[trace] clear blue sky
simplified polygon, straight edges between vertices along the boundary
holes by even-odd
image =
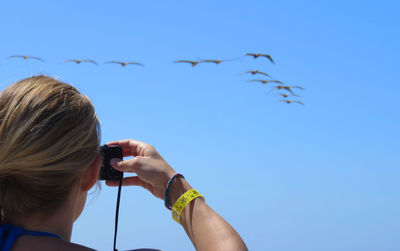
[[[73,84],[90,97],[95,105],[102,124],[102,141],[132,138],[153,144],[170,164],[185,176],[194,187],[204,194],[209,205],[229,221],[242,236],[251,250],[293,251],[332,250],[400,250],[400,163],[399,74],[400,64],[399,1],[200,1],[1,1],[0,6],[0,88],[22,78],[43,73]],[[194,250],[181,227],[172,220],[162,201],[154,198],[145,190],[130,186],[122,191],[118,245],[120,250],[148,247],[170,250]],[[101,191],[92,196],[85,211],[75,224],[72,241],[101,250],[111,250],[113,238],[116,190],[103,185]],[[305,105],[280,103],[276,92],[267,96],[270,86],[246,81],[254,78],[241,73],[257,69],[268,73],[274,78],[289,84],[303,86],[307,90],[298,92]],[[111,60],[139,61],[146,67],[61,63],[65,60],[75,58],[92,59],[102,63]],[[239,59],[218,65],[204,64],[195,66],[171,63],[177,59]],[[243,55],[249,52],[269,53],[275,60],[274,66],[265,59],[252,59]],[[5,58],[16,53],[42,57],[46,62]]]

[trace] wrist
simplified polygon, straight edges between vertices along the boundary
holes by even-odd
[[[178,198],[187,191],[191,189],[193,189],[192,188],[188,182],[181,176],[177,176],[179,177],[176,177],[172,184],[171,184],[169,192],[169,202],[171,206],[174,205]]]
[[[188,212],[192,212],[192,206],[194,206],[195,202],[196,201],[200,201],[195,199],[200,198],[202,198],[204,201],[204,197],[195,189],[190,189],[180,196],[174,204],[171,210],[172,212],[172,217],[177,223],[182,224],[181,218],[185,218],[185,211]]]
[[[164,204],[167,209],[171,210],[172,206],[170,200],[169,192],[171,188],[171,186],[175,180],[176,178],[180,177],[184,178],[184,176],[183,175],[179,173],[174,173],[176,174],[172,175],[170,179],[168,180],[167,185],[165,191],[164,200]]]

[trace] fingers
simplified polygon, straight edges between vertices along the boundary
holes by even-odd
[[[116,158],[111,159],[110,161],[110,165],[115,169],[122,172],[132,172],[136,173],[138,169],[140,166],[141,157],[139,155],[138,157],[131,159],[127,160],[123,160]]]
[[[131,177],[129,177],[123,178],[122,182],[122,186],[141,186],[141,183],[139,177],[135,176]],[[114,187],[117,186],[119,186],[119,180],[108,180],[104,183],[106,183],[106,185]]]
[[[144,156],[145,152],[146,149],[150,149],[153,147],[152,146],[143,142],[131,139],[116,141],[115,141],[107,143],[107,145],[117,145],[123,148],[123,155],[124,157],[131,156]]]

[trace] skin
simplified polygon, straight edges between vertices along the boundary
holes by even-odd
[[[27,229],[50,232],[61,236],[63,240],[52,237],[32,236],[24,235],[17,239],[13,247],[13,251],[32,250],[66,250],[87,251],[93,249],[79,245],[70,242],[73,223],[80,215],[84,207],[88,190],[94,186],[97,180],[101,164],[101,159],[99,156],[85,171],[81,178],[73,188],[70,195],[62,207],[52,215],[38,215],[20,220],[21,225]],[[123,186],[140,186],[148,190],[156,197],[163,200],[166,186],[168,181],[176,172],[151,145],[135,140],[121,140],[123,141],[110,142],[109,145],[118,145],[122,147],[124,157],[133,156],[134,158],[128,160],[112,159],[110,163],[116,169],[121,171],[135,173],[135,177],[127,177],[123,179]],[[197,250],[203,251],[207,250],[247,250],[246,245],[233,227],[207,205],[203,198],[196,198],[189,203],[181,213],[181,224]],[[184,178],[176,178],[172,184],[169,193],[172,204],[186,191],[192,188]],[[110,186],[118,186],[118,182],[107,181],[106,184]],[[153,249],[135,249],[138,250],[155,250]]]
[[[20,222],[16,222],[15,225],[23,226],[25,229],[48,232],[56,234],[64,240],[62,240],[52,237],[35,236],[23,235],[18,238],[14,244],[13,251],[24,250],[30,250],[34,251],[39,250],[94,250],[70,242],[73,224],[75,220],[79,217],[83,210],[86,201],[87,193],[96,183],[101,164],[101,158],[99,155],[85,171],[74,187],[73,187],[69,196],[63,205],[57,211],[50,215],[36,215],[20,219]]]
[[[227,222],[212,209],[210,208],[202,198],[196,198],[187,205],[182,212],[181,217],[181,224],[197,250],[247,250],[247,247],[239,235],[228,222]],[[117,159],[111,160],[111,164],[116,170],[135,173],[138,176],[123,178],[123,185],[141,186],[151,192],[154,196],[163,200],[166,185],[168,181],[176,172],[161,156],[152,146],[145,143],[134,140],[124,140],[110,143],[114,145],[118,145],[122,147],[124,156],[131,156],[136,157],[131,159],[122,161]],[[170,192],[170,196],[172,204],[186,191],[192,188],[188,182],[182,178],[178,178],[172,184]],[[111,186],[118,186],[118,182],[106,182]]]

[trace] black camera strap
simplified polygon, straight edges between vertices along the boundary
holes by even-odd
[[[118,226],[118,220],[119,208],[120,200],[121,190],[122,182],[122,178],[121,178],[119,183],[117,199],[116,209],[115,224],[114,240],[113,249],[115,251],[119,251],[116,248],[116,242]]]

